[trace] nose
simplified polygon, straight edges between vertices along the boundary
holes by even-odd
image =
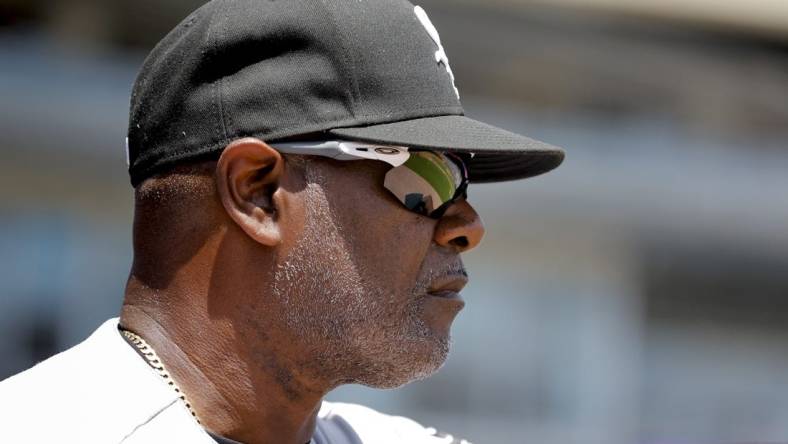
[[[450,206],[439,220],[436,226],[434,237],[434,241],[439,245],[453,249],[460,253],[468,251],[476,247],[481,241],[484,235],[485,231],[481,218],[471,205],[466,200],[461,200]]]

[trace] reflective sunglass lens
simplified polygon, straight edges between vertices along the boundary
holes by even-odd
[[[447,203],[451,203],[464,181],[464,176],[459,166],[443,154],[423,151],[411,152],[409,159],[403,165],[390,169],[386,176],[384,186],[390,191],[409,209],[420,214],[435,217],[440,217],[435,210],[444,210]]]

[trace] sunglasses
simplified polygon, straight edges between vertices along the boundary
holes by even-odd
[[[457,201],[467,196],[468,172],[465,161],[460,155],[448,152],[444,153],[424,150],[413,150],[405,147],[332,140],[330,141],[271,143],[272,147],[281,153],[322,156],[338,160],[378,160],[387,163],[393,167],[385,174],[384,187],[388,190],[408,209],[419,214],[437,219],[443,216],[448,207]]]

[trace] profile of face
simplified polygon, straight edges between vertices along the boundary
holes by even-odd
[[[383,187],[384,177],[390,166],[382,162],[366,160],[342,161],[311,157],[298,168],[284,168],[291,177],[281,185],[290,195],[278,221],[289,225],[281,228],[281,238],[273,265],[272,293],[276,304],[266,307],[267,315],[276,321],[283,341],[305,358],[300,364],[309,366],[310,373],[335,385],[357,383],[380,388],[391,388],[428,376],[441,367],[448,355],[451,323],[465,304],[457,295],[468,280],[459,254],[477,246],[485,232],[479,216],[465,199],[455,203],[437,220],[411,212]]]
[[[450,290],[459,291],[466,281],[465,272],[458,253],[478,244],[483,233],[478,217],[465,202],[441,222],[410,212],[383,188],[383,178],[388,166],[382,162],[366,161],[341,162],[317,159],[308,163],[306,175],[304,227],[297,240],[278,265],[274,286],[275,292],[285,301],[288,295],[299,294],[301,299],[285,306],[286,324],[296,337],[317,345],[334,368],[328,370],[344,375],[345,381],[380,387],[393,387],[427,376],[437,370],[446,359],[449,349],[449,328],[454,318],[464,305],[460,299],[448,297]],[[451,227],[436,227],[451,218],[455,219]],[[452,231],[435,233],[437,228]],[[442,295],[429,293],[444,290]]]

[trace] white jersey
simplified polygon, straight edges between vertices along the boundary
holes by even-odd
[[[82,343],[0,383],[0,421],[4,442],[15,443],[143,444],[176,443],[216,444],[215,440],[195,420],[179,396],[137,353],[118,332],[118,318],[107,321]],[[446,435],[439,435],[433,428],[426,428],[407,418],[386,415],[359,405],[323,402],[311,444],[433,444],[468,443]]]

